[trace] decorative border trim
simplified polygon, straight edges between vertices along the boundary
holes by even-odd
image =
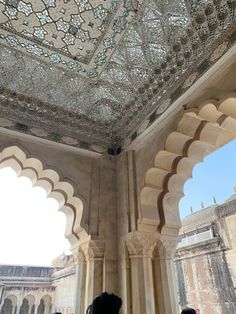
[[[143,0],[139,0],[135,6],[135,3],[131,9],[131,7],[127,8],[126,0],[123,1],[114,17],[112,25],[109,26],[106,34],[101,41],[88,65],[85,64],[79,61],[75,61],[70,57],[65,56],[61,53],[53,51],[54,49],[47,48],[42,45],[35,43],[29,39],[17,34],[12,34],[1,27],[0,38],[0,43],[20,50],[34,57],[39,57],[43,60],[65,68],[90,78],[97,78],[108,61],[125,31],[128,23],[132,20],[138,11]],[[110,42],[110,45],[106,44]]]

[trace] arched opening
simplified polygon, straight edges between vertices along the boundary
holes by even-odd
[[[234,261],[236,236],[235,230],[236,226],[236,195],[233,189],[235,184],[236,170],[235,165],[236,141],[233,140],[204,158],[203,163],[199,163],[194,166],[192,178],[186,181],[184,188],[184,197],[180,202],[180,214],[182,218],[182,226],[180,230],[179,239],[175,256],[175,267],[177,280],[178,294],[178,299],[180,307],[190,306],[199,309],[200,313],[205,311],[210,312],[215,311],[219,313],[235,313],[236,303],[235,286],[236,270]]]
[[[235,187],[236,168],[235,165],[236,141],[235,139],[204,158],[202,162],[195,165],[192,172],[192,177],[185,182],[184,187],[184,195],[179,204],[181,220],[199,210],[215,205],[219,205],[223,203],[233,196]]]
[[[0,169],[7,167],[11,168],[16,172],[17,176],[24,176],[30,179],[32,183],[32,186],[41,186],[46,192],[47,196],[53,198],[58,202],[59,206],[58,210],[64,212],[66,216],[67,225],[66,227],[65,236],[73,246],[77,244],[78,239],[88,235],[81,225],[83,206],[81,199],[74,195],[74,189],[72,185],[65,181],[61,181],[58,173],[52,169],[45,169],[42,162],[36,158],[28,158],[25,152],[17,146],[11,146],[3,149],[0,155]]]
[[[43,301],[44,307],[44,312],[43,310],[42,314],[50,314],[52,309],[52,297],[49,295],[45,295],[41,298],[40,302]],[[40,314],[39,312],[38,314]]]
[[[38,307],[37,314],[44,314],[45,312],[45,304],[44,299],[41,299]]]
[[[72,256],[67,256],[62,254],[56,261],[54,266],[18,265],[0,265],[0,275],[4,285],[4,304],[1,310],[10,314],[48,314],[55,310],[54,298],[56,293],[54,282],[63,286],[64,277],[66,277],[67,283],[76,282],[76,266]],[[53,169],[47,169],[42,161],[34,157],[27,157],[27,155],[22,149],[17,146],[12,146],[3,149],[0,154],[0,170],[11,168],[20,180],[26,178],[31,181],[31,189],[43,189],[44,197],[55,200],[57,209],[65,214],[66,219],[65,236],[69,241],[72,248],[78,248],[79,239],[87,238],[87,233],[81,225],[81,220],[83,208],[83,204],[80,198],[75,195],[75,190],[71,183],[60,180],[59,174]],[[32,247],[28,249],[29,253],[34,245],[39,252],[40,249],[36,242],[30,244],[29,240],[37,231],[41,236],[46,229],[46,224],[42,222],[38,232],[35,227],[30,226],[29,211],[23,228],[27,229],[25,241]],[[22,231],[16,232],[13,221],[22,227],[20,219],[21,213],[19,217],[12,215],[8,228],[15,238],[14,243]],[[9,291],[15,291],[17,296],[17,302],[13,303],[9,296]],[[39,216],[32,210],[32,216],[36,224],[40,225],[39,212]],[[65,267],[69,267],[69,272],[64,271]],[[61,271],[66,273],[61,277]],[[18,254],[16,248],[14,255]],[[71,307],[74,305],[71,300]],[[14,264],[18,261],[13,261]]]
[[[29,314],[30,312],[29,313],[30,307],[29,300],[26,298],[24,298],[22,304],[20,308],[19,314]]]
[[[153,167],[148,170],[146,174],[140,198],[140,215],[138,221],[138,230],[144,233],[149,233],[154,242],[153,246],[152,257],[156,261],[153,265],[154,278],[162,278],[163,273],[168,274],[168,283],[164,277],[163,282],[157,283],[158,291],[156,298],[160,308],[166,309],[177,308],[171,295],[174,295],[176,290],[175,283],[173,263],[179,231],[181,227],[181,221],[179,211],[179,203],[183,195],[183,187],[185,183],[192,175],[192,171],[194,166],[203,160],[203,158],[224,145],[236,138],[236,97],[232,94],[218,101],[212,100],[207,101],[198,108],[185,113],[179,122],[175,131],[168,136],[163,150],[158,152],[155,157]],[[235,292],[226,295],[225,288],[230,286],[230,291],[232,291],[232,280],[229,275],[229,268],[221,267],[220,263],[225,260],[226,255],[220,247],[221,243],[217,248],[219,251],[218,257],[212,262],[217,269],[218,275],[212,280],[217,280],[222,283],[221,291],[224,295],[221,301],[224,299],[228,313],[232,313],[232,304],[235,303]],[[213,222],[212,229],[213,238],[211,241],[219,244],[221,238]],[[168,295],[167,299],[173,301],[173,307],[168,304],[164,304],[164,296]],[[210,312],[209,308],[200,309],[204,312]],[[226,247],[230,242],[226,236]],[[194,280],[202,273],[195,274]],[[231,265],[233,257],[231,256],[229,259]],[[157,258],[153,255],[158,251]],[[231,280],[230,284],[227,285],[227,280]],[[208,260],[201,264],[210,262]],[[209,277],[205,275],[204,279]]]
[[[2,197],[1,199],[0,222],[0,245],[1,249],[0,264],[11,264],[43,266],[49,266],[56,257],[62,254],[63,251],[69,253],[70,244],[64,235],[66,224],[66,218],[64,214],[58,210],[58,203],[55,199],[47,197],[44,189],[40,187],[32,187],[31,181],[26,177],[18,177],[12,168],[7,168],[0,169],[0,188]]]
[[[10,295],[6,298],[5,298],[1,308],[1,312],[0,313],[3,314],[15,314],[15,312],[17,304],[17,297],[14,295]]]
[[[3,305],[1,309],[1,314],[12,314],[13,309],[13,305],[11,300],[8,298],[7,297],[4,301]]]
[[[236,112],[235,114],[236,100],[235,95],[229,95],[217,102],[209,100],[200,106],[200,110],[196,112],[191,111],[184,114],[181,120],[178,124],[176,131],[171,133],[168,137],[165,143],[165,149],[157,153],[155,158],[153,167],[146,172],[144,186],[141,192],[140,205],[141,216],[138,222],[139,230],[148,229],[151,231],[158,229],[161,234],[167,234],[177,236],[181,224],[179,212],[179,202],[183,195],[183,184],[191,177],[193,167],[205,157],[213,151],[234,139],[236,135]]]

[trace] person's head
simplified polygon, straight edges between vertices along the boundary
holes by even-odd
[[[181,314],[197,314],[197,313],[194,309],[190,308],[186,308],[182,310]]]
[[[88,308],[86,313],[89,314],[118,314],[122,304],[122,299],[114,294],[110,294],[106,292],[105,292],[95,297],[92,303]]]

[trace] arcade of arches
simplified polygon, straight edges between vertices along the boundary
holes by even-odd
[[[22,123],[17,125],[18,131],[10,128],[11,121],[5,118],[0,119],[0,167],[10,166],[20,175],[28,176],[34,185],[42,186],[50,197],[56,198],[59,203],[59,209],[65,213],[67,220],[65,235],[69,240],[76,265],[75,314],[85,314],[86,309],[95,295],[105,290],[119,294],[123,299],[122,314],[175,314],[179,313],[176,295],[176,283],[173,266],[173,260],[178,240],[178,234],[181,224],[178,207],[179,201],[183,196],[183,185],[191,176],[193,167],[207,155],[236,137],[236,94],[234,94],[236,78],[236,47],[234,46],[225,54],[159,117],[154,123],[131,142],[123,146],[123,150],[117,154],[109,154],[105,152],[97,152],[76,146],[68,140],[67,145],[52,139],[45,139],[42,131],[40,136],[28,135]],[[40,305],[40,300],[34,301],[26,296],[21,305],[29,308],[29,313],[39,313],[45,305],[49,312],[50,302],[42,297],[41,310],[33,304]],[[8,296],[8,306],[14,308],[16,302],[15,298]],[[14,103],[14,96],[10,97],[7,101]]]
[[[31,314],[47,314],[51,313],[51,296],[47,295],[42,296],[39,300],[33,295],[27,295],[19,300],[17,298],[15,295],[10,295],[6,297],[5,296],[4,302],[1,309],[1,313],[6,314],[13,314],[11,313],[24,314],[26,313]]]
[[[76,282],[76,266],[72,255],[62,254],[52,261],[52,266],[37,266],[15,265],[0,265],[0,280],[2,283],[1,287],[2,293],[0,294],[1,299],[0,314],[48,314],[56,312],[60,312],[64,314],[70,314],[74,313],[75,286]]]

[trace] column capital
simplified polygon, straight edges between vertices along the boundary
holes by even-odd
[[[173,259],[174,256],[176,252],[176,249],[178,241],[178,237],[165,236],[161,236],[157,241],[154,253],[154,256],[160,259]]]
[[[83,251],[82,252],[81,248],[76,248],[78,249],[73,249],[72,252],[74,260],[74,264],[77,265],[82,264],[84,263],[86,259],[85,260],[85,255]]]
[[[129,254],[130,257],[152,257],[152,255],[157,239],[158,238],[154,235],[149,233],[147,233],[135,231],[130,233],[129,233],[127,237],[126,238],[126,244]]]
[[[85,238],[79,240],[77,247],[73,247],[73,253],[75,261],[76,267],[76,274],[77,278],[76,287],[78,298],[75,302],[75,311],[81,313],[85,313],[86,308],[91,302],[95,295],[99,294],[103,291],[104,283],[104,278],[105,242],[97,239],[92,239],[90,235]]]
[[[88,244],[89,245],[85,247],[86,256],[89,260],[91,258],[98,259],[103,259],[104,257],[105,247],[105,243],[103,241],[97,240],[90,240]]]
[[[77,248],[73,248],[73,253],[75,261],[75,263],[80,263],[86,261],[90,259],[103,259],[104,257],[105,245],[104,241],[97,240],[93,240],[89,235],[88,237],[79,242]]]

